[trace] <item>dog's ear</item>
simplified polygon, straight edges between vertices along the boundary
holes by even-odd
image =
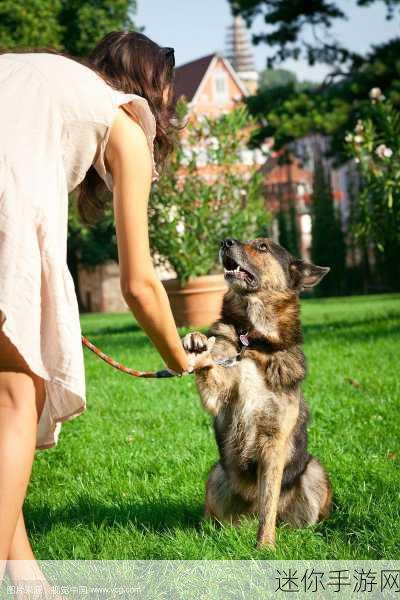
[[[326,274],[330,271],[330,267],[324,267],[315,265],[301,259],[295,259],[290,265],[290,274],[293,287],[298,288],[311,288],[318,284]]]

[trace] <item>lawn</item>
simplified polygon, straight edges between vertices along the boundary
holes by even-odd
[[[210,417],[201,409],[192,377],[169,380],[138,380],[114,370],[85,349],[88,409],[85,414],[63,425],[59,443],[55,449],[38,452],[25,508],[27,521],[35,552],[40,559],[234,559],[266,558],[297,559],[369,559],[398,558],[400,554],[400,418],[400,390],[398,362],[400,347],[400,296],[387,295],[354,298],[303,301],[302,311],[309,372],[304,388],[313,416],[309,434],[310,451],[321,459],[330,474],[334,490],[334,511],[329,520],[309,529],[293,530],[279,526],[276,552],[255,549],[256,521],[249,520],[239,528],[228,526],[221,528],[202,520],[204,481],[217,455]],[[141,369],[159,368],[162,362],[130,314],[82,315],[82,331],[103,349],[125,364]]]

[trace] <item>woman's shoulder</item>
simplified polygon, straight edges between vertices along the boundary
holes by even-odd
[[[106,153],[125,149],[127,144],[123,141],[135,138],[137,143],[135,145],[137,149],[143,143],[147,145],[150,153],[152,168],[152,181],[156,180],[159,175],[156,168],[156,164],[154,154],[154,142],[156,134],[156,121],[148,102],[144,97],[133,94],[111,89],[115,111],[114,114],[113,122],[109,129],[109,134],[102,144],[98,158],[94,166],[100,175],[106,183],[107,187],[112,191],[112,179],[111,175],[106,168]],[[129,121],[133,121],[132,125]]]
[[[56,52],[37,51],[38,52],[10,52],[2,55],[9,60],[13,60],[20,63],[24,63],[36,68],[44,74],[51,72],[54,69],[62,69],[83,71],[84,72],[90,71],[92,70],[79,60]]]

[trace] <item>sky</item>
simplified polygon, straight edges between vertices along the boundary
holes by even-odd
[[[137,13],[135,17],[135,24],[144,27],[144,33],[159,44],[174,47],[177,66],[215,51],[224,52],[227,29],[232,20],[228,0],[137,0]],[[349,17],[348,21],[338,21],[331,31],[347,48],[364,53],[373,44],[382,43],[399,34],[399,12],[393,21],[385,20],[385,10],[383,2],[379,2],[367,8],[357,8],[353,0],[337,0],[340,6]],[[321,81],[330,69],[323,65],[310,66],[302,61],[287,61],[280,66],[295,71],[299,80]],[[257,70],[263,70],[267,56],[273,53],[264,43],[253,47]],[[262,18],[258,18],[253,25],[251,32],[256,33],[265,30]]]

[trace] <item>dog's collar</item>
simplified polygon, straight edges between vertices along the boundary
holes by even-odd
[[[243,352],[248,348],[252,348],[261,347],[265,350],[266,349],[271,350],[271,344],[268,342],[260,338],[253,338],[249,337],[249,331],[243,328],[238,328],[234,325],[233,325],[236,332],[239,344],[239,352],[235,356],[228,358],[218,359],[214,362],[224,367],[231,367],[235,366],[242,357]]]

